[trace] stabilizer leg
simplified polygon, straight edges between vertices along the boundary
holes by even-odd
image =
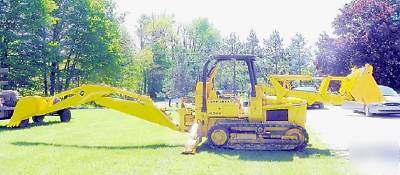
[[[184,152],[183,150],[182,154],[195,154],[197,151],[197,145],[201,143],[202,139],[201,131],[202,125],[197,123],[194,123],[191,128],[189,134],[189,139],[185,145]]]

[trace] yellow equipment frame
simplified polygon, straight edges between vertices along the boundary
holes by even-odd
[[[269,93],[277,96],[278,100],[281,100],[285,97],[295,97],[305,99],[308,105],[312,105],[316,102],[328,103],[336,105],[341,105],[347,101],[355,101],[364,104],[383,102],[384,98],[372,74],[373,72],[373,67],[367,63],[363,68],[353,68],[350,75],[343,77],[337,76],[315,77],[304,75],[273,75],[269,76],[269,81],[272,86],[266,87],[265,91]],[[318,92],[297,91],[292,89],[290,82],[293,81],[311,81],[317,79],[322,79]],[[329,86],[331,81],[339,81],[341,85],[338,93],[337,94],[329,92]]]

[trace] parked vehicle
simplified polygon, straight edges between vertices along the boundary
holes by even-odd
[[[362,112],[367,116],[371,116],[374,114],[400,114],[400,97],[398,93],[390,87],[381,85],[378,86],[381,92],[384,97],[385,101],[381,103],[373,103],[366,105],[358,104],[354,107],[356,108],[355,111]]]

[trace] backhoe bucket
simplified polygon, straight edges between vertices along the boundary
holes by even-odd
[[[28,97],[23,97],[19,99],[17,103],[12,116],[10,120],[7,125],[7,127],[18,127],[21,121],[24,120],[28,119],[39,114],[39,112],[44,110],[48,107],[50,103],[51,105],[53,100],[54,99],[50,98],[35,96],[26,96]]]

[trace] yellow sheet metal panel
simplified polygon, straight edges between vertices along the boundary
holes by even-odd
[[[264,93],[265,95],[263,85],[256,85],[255,87],[256,93],[256,97],[251,97],[250,100],[250,114],[249,119],[253,121],[265,121],[265,114],[264,116],[263,111]]]
[[[303,127],[305,127],[306,119],[307,106],[304,103],[303,105],[299,104],[292,104],[288,109],[288,116],[289,122],[297,124]]]
[[[240,110],[240,105],[239,101],[234,100],[230,99],[215,99],[211,100],[208,100],[207,103],[207,112],[208,116],[210,116],[217,117],[215,116],[222,117],[231,117],[235,116],[235,117],[239,116]]]
[[[197,82],[196,86],[195,95],[195,109],[196,113],[200,113],[201,112],[202,104],[202,99],[203,83],[201,82]]]
[[[287,109],[288,111],[288,121],[299,125],[303,127],[305,126],[306,120],[306,113],[307,109],[306,101],[302,99],[293,97],[288,97],[281,100],[277,99],[277,97],[275,96],[266,96],[263,105],[263,111],[272,110]]]

